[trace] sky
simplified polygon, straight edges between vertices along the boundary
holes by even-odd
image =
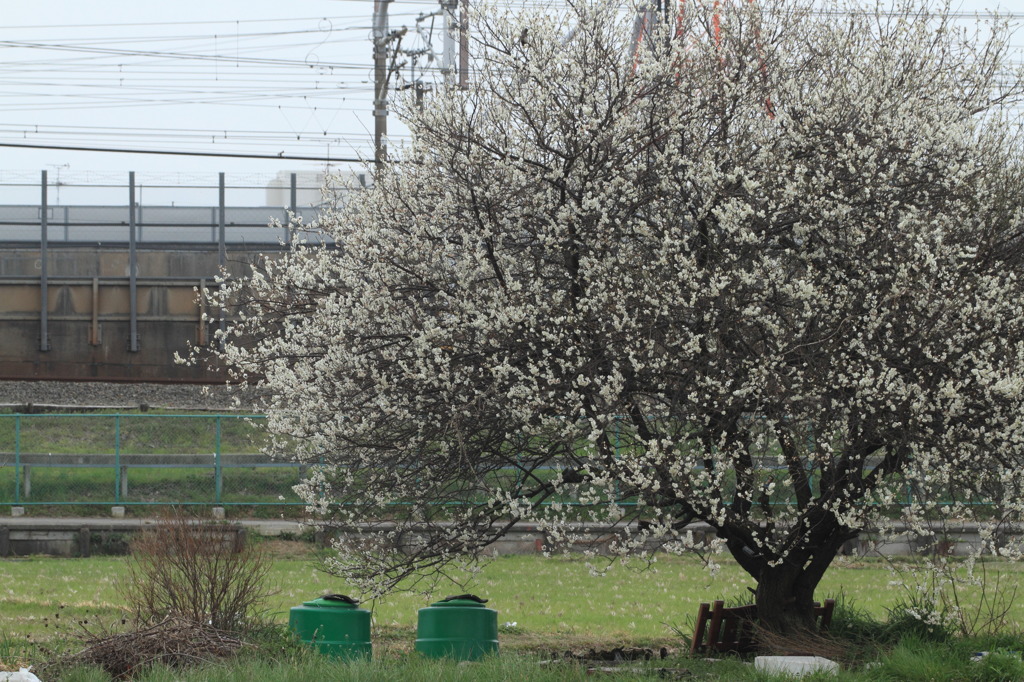
[[[52,146],[360,159],[373,158],[371,0],[245,0],[110,1],[44,0],[34,3],[17,3],[4,1],[0,31],[0,143]],[[0,147],[0,203],[8,203],[12,185],[37,184],[44,169],[53,183],[125,184],[128,170],[150,184],[216,184],[218,171],[226,172],[235,184],[264,182],[282,171],[322,172],[329,164],[322,160],[267,159],[135,154]],[[390,3],[391,28],[410,26],[402,47],[429,48],[439,55],[428,78],[438,77],[442,22],[437,17],[419,22],[423,33],[416,34],[417,16],[438,10],[437,1],[421,0]],[[330,163],[332,170],[360,164]],[[68,185],[63,200],[75,193]],[[395,121],[390,131],[401,137]]]
[[[0,204],[36,202],[41,170],[57,186],[49,199],[72,203],[117,202],[132,170],[152,201],[161,200],[159,186],[204,186],[192,192],[194,203],[213,203],[218,171],[227,173],[229,187],[263,186],[279,173],[362,168],[356,163],[285,159],[281,156],[368,159],[373,155],[372,77],[372,0],[230,0],[120,1],[42,0],[33,3],[4,0],[0,30],[0,143],[49,146],[263,155],[269,159],[74,151],[0,146]],[[411,56],[400,74],[406,80],[439,78],[442,21],[439,17],[416,19],[439,10],[437,0],[395,0],[389,7],[391,29],[408,26],[402,47],[422,50],[413,73]],[[953,8],[967,13],[997,7],[988,0],[963,0]],[[1002,0],[997,6],[1024,22],[1024,0]],[[395,142],[404,132],[393,118],[389,127]],[[241,204],[255,201],[232,190]],[[1024,43],[1024,31],[1015,42]]]

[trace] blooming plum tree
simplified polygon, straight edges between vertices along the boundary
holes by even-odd
[[[299,491],[331,523],[364,523],[366,542],[340,546],[334,567],[375,592],[473,555],[520,522],[541,523],[554,543],[588,519],[617,524],[613,553],[692,549],[698,521],[757,582],[756,601],[765,623],[785,630],[809,623],[815,587],[843,544],[887,519],[901,518],[916,529],[984,503],[992,520],[1014,517],[1024,502],[1024,292],[1019,277],[1024,179],[1016,106],[1022,81],[1007,69],[1008,29],[998,18],[973,35],[950,13],[909,2],[890,12],[847,6],[827,12],[793,0],[683,4],[636,31],[632,16],[607,4],[578,0],[557,11],[479,9],[473,19],[474,71],[470,88],[442,87],[422,106],[404,106],[412,140],[376,173],[374,185],[318,222],[329,243],[300,242],[228,292],[238,309],[221,354],[235,372],[259,385],[271,428],[301,460],[324,463]]]

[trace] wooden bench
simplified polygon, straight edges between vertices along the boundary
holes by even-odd
[[[707,655],[713,653],[749,653],[755,650],[754,627],[757,612],[755,604],[735,607],[724,607],[724,601],[719,600],[712,603],[704,603],[700,604],[691,647],[691,655]],[[814,617],[820,631],[826,631],[830,626],[835,603],[835,599],[826,599],[824,605],[814,602]]]

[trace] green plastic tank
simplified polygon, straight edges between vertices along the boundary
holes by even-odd
[[[290,609],[289,628],[298,635],[300,640],[312,646],[324,654],[347,659],[370,658],[372,654],[370,631],[371,615],[369,611],[358,608],[358,601],[345,595],[329,594]]]
[[[452,596],[419,610],[415,650],[430,658],[448,657],[457,660],[476,660],[489,653],[498,653],[498,640],[497,611],[484,606],[487,600],[468,594]]]

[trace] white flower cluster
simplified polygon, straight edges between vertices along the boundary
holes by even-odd
[[[631,17],[598,1],[573,3],[562,11],[480,9],[473,19],[474,80],[469,90],[443,89],[404,110],[413,139],[343,211],[327,212],[317,225],[335,244],[298,243],[245,282],[226,286],[221,302],[236,311],[221,357],[265,394],[270,428],[301,461],[325,464],[298,490],[314,511],[337,523],[387,522],[373,546],[350,547],[336,565],[371,591],[392,586],[411,569],[432,570],[461,553],[475,553],[517,521],[542,524],[552,544],[579,542],[589,520],[618,524],[615,552],[645,551],[659,543],[681,551],[694,548],[691,522],[703,521],[746,570],[804,601],[840,547],[864,528],[903,514],[912,525],[986,509],[994,520],[1019,514],[1024,496],[1024,294],[1020,280],[1023,184],[1020,127],[1003,112],[1021,97],[1021,81],[1005,74],[1006,25],[996,20],[989,36],[964,36],[953,20],[907,4],[898,18],[863,10],[837,16],[791,0],[759,0],[755,3],[689,3],[645,34],[638,50]]]

